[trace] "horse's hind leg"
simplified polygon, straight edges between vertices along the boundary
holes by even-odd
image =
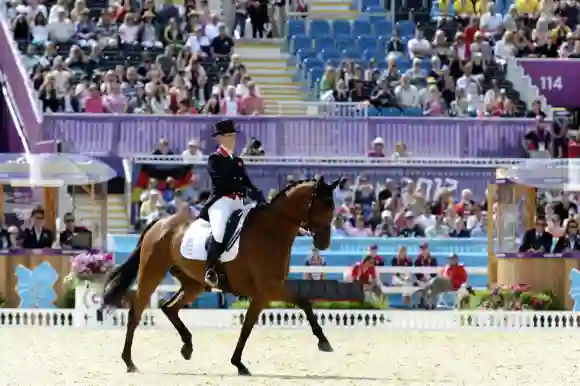
[[[164,313],[175,328],[181,338],[183,345],[181,349],[181,353],[184,359],[189,360],[193,350],[191,333],[179,317],[178,313],[183,308],[195,300],[204,289],[204,284],[198,282],[189,277],[177,267],[172,267],[169,272],[181,282],[181,289],[163,304],[161,308]]]
[[[310,325],[313,335],[318,338],[318,347],[320,351],[327,352],[332,352],[333,349],[327,338],[324,333],[315,315],[310,301],[306,298],[295,293],[293,293],[285,289],[281,300],[287,302],[294,304],[303,310]]]
[[[122,358],[127,367],[127,372],[134,372],[138,369],[133,362],[132,357],[132,345],[135,331],[139,324],[143,312],[149,302],[151,297],[163,279],[168,269],[169,261],[164,259],[164,255],[153,256],[150,254],[146,259],[143,255],[139,267],[138,284],[138,288],[131,304],[128,319],[126,337],[122,354]]]

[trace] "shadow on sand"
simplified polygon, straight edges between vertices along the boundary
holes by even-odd
[[[298,380],[311,381],[315,380],[324,381],[373,381],[371,382],[380,381],[387,381],[387,378],[371,377],[363,377],[324,375],[299,375],[279,374],[281,375],[273,374],[252,374],[252,376],[246,378],[249,380],[253,378],[279,380]],[[168,372],[164,372],[163,375],[176,376],[189,376],[200,377],[223,378],[241,378],[240,376],[230,373],[194,373],[178,372],[172,373]]]

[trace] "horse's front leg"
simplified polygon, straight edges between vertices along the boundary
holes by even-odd
[[[234,352],[231,358],[231,364],[235,366],[238,370],[238,375],[250,376],[251,374],[247,367],[242,362],[242,354],[246,343],[252,331],[254,326],[258,320],[258,318],[263,309],[268,305],[268,300],[252,297],[249,308],[247,310],[244,320],[239,338]]]
[[[310,301],[306,298],[290,291],[285,289],[284,295],[282,300],[287,302],[292,303],[302,309],[306,316],[311,328],[313,335],[318,338],[318,347],[320,351],[327,352],[332,352],[333,349],[327,338],[324,333],[313,311],[312,305]]]

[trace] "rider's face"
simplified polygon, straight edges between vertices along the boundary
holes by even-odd
[[[236,134],[234,133],[231,133],[227,134],[221,135],[217,137],[218,139],[219,144],[232,151],[235,149],[236,141]]]

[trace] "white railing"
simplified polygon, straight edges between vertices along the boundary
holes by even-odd
[[[314,310],[320,325],[326,329],[346,329],[346,333],[353,329],[372,329],[406,331],[525,331],[541,330],[545,331],[567,329],[566,333],[580,332],[580,316],[577,312],[559,311],[523,311],[519,312],[501,311],[412,311],[370,310]],[[0,309],[0,327],[5,328],[10,327],[35,329],[58,328],[88,328],[125,329],[128,321],[128,310],[117,310],[104,316],[104,321],[98,321],[96,310],[78,308],[72,309]],[[188,328],[239,329],[244,321],[245,310],[228,309],[224,310],[182,310],[179,315]],[[295,309],[267,309],[262,312],[257,323],[258,327],[272,329],[308,329],[309,325],[302,311]],[[141,327],[161,329],[173,329],[170,322],[161,310],[146,310],[141,320]]]
[[[368,105],[361,103],[346,102],[302,101],[268,101],[266,111],[267,115],[282,116],[306,116],[329,117],[362,118],[368,117]]]
[[[522,66],[517,62],[520,60],[524,60],[526,59],[508,57],[506,61],[506,79],[510,81],[514,85],[514,89],[519,92],[521,100],[526,103],[527,108],[531,110],[533,101],[539,100],[543,106],[542,110],[550,120],[553,116],[553,109],[547,102],[546,98],[540,94],[540,90],[535,86],[533,84],[530,76],[526,75]]]
[[[526,159],[478,158],[400,158],[396,159],[386,158],[352,157],[299,157],[277,156],[266,156],[262,157],[244,157],[245,164],[304,166],[357,166],[380,167],[397,167],[456,168],[464,167],[477,168],[508,168],[525,164]],[[144,154],[130,157],[132,163],[141,164],[172,165],[177,164],[206,165],[206,159],[199,160],[179,155],[169,155],[165,156]],[[572,166],[577,164],[580,168],[580,161],[566,160]]]

